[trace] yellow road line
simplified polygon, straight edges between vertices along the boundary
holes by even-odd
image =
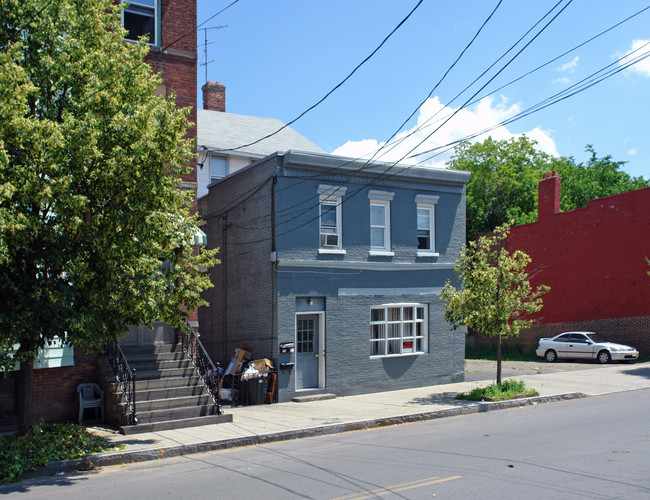
[[[395,493],[407,490],[435,484],[462,478],[462,476],[452,476],[444,478],[433,477],[405,483],[397,485],[380,488],[340,497],[332,500],[363,500],[379,496],[383,496],[388,494]]]

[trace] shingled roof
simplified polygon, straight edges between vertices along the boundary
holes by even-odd
[[[197,109],[197,144],[209,149],[222,150],[229,150],[255,141],[276,131],[284,125],[282,121],[277,119],[256,117],[202,109]],[[288,126],[280,132],[264,140],[233,152],[243,154],[265,156],[280,151],[296,150],[315,153],[326,153],[324,150]]]

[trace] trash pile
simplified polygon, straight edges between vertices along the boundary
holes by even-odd
[[[224,371],[219,390],[219,396],[222,403],[229,403],[233,406],[242,405],[253,405],[267,403],[272,403],[276,401],[277,373],[269,359],[265,358],[251,360],[250,348],[240,345],[235,351],[228,366]]]

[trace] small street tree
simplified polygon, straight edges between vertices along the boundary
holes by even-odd
[[[119,339],[131,323],[149,325],[157,319],[183,329],[186,311],[204,304],[199,293],[211,285],[208,276],[201,269],[216,264],[215,250],[196,253],[189,244],[198,224],[189,210],[194,193],[179,189],[182,176],[189,171],[193,145],[187,138],[187,110],[178,110],[173,99],[154,95],[162,80],[143,62],[148,50],[146,43],[125,43],[119,3],[109,0],[3,0],[0,10],[0,363],[6,375],[19,360],[18,406],[20,431],[25,433],[32,424],[33,361],[38,349],[57,336],[68,344],[98,351],[107,339]],[[12,359],[11,350],[18,344],[18,349]]]
[[[530,327],[533,321],[525,316],[542,309],[542,297],[550,288],[542,284],[535,289],[531,286],[526,268],[531,261],[530,257],[522,251],[508,252],[505,243],[511,227],[507,224],[496,228],[493,234],[483,236],[463,247],[455,269],[463,288],[457,289],[448,281],[442,289],[441,299],[445,304],[445,319],[455,328],[464,326],[477,331],[489,337],[498,337],[497,350],[497,384],[501,386],[501,337],[518,336],[521,330]]]

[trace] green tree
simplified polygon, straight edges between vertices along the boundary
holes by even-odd
[[[462,143],[456,147],[455,154],[448,164],[450,168],[468,171],[472,174],[467,186],[467,242],[473,241],[482,234],[488,233],[498,226],[513,220],[515,224],[535,222],[537,218],[538,195],[537,186],[545,172],[558,171],[562,180],[561,209],[566,210],[584,207],[590,199],[611,195],[650,186],[650,180],[632,177],[621,170],[625,162],[616,162],[609,156],[600,159],[590,145],[586,147],[591,156],[586,164],[576,164],[574,158],[562,157],[556,158],[537,150],[535,141],[522,136],[516,139],[497,141],[490,138],[481,143]]]
[[[120,339],[129,324],[151,324],[157,318],[181,329],[188,310],[204,304],[199,293],[211,285],[201,268],[216,265],[215,251],[194,252],[189,242],[198,225],[189,210],[193,193],[179,189],[181,176],[189,171],[193,145],[186,139],[188,110],[178,110],[173,99],[154,96],[161,81],[144,62],[147,44],[125,43],[119,7],[113,0],[3,0],[0,10],[0,307],[0,357],[6,374],[17,360],[21,362],[18,407],[21,432],[27,431],[32,422],[33,359],[38,348],[57,335],[71,345],[98,351],[107,339]],[[20,344],[13,361],[8,353],[15,344]]]
[[[467,224],[467,242],[473,241],[481,235],[489,232],[500,225],[513,221],[518,224],[536,221],[537,193],[537,185],[543,174],[554,169],[556,159],[535,149],[536,142],[522,136],[516,139],[499,141],[489,138],[481,143],[461,143],[456,147],[454,156],[447,165],[453,169],[469,171],[471,175],[466,190]]]
[[[561,209],[565,210],[586,207],[589,200],[621,193],[650,186],[650,180],[646,180],[642,177],[633,177],[621,170],[626,162],[620,161],[614,161],[610,155],[600,158],[592,146],[588,145],[585,151],[591,155],[585,164],[576,164],[574,160],[570,158],[556,164],[556,168],[562,180]]]
[[[522,251],[509,252],[506,247],[506,241],[510,228],[508,224],[496,228],[493,234],[481,237],[477,240],[463,247],[455,269],[463,288],[457,289],[448,281],[442,289],[441,298],[445,305],[445,318],[455,329],[464,326],[477,331],[489,337],[498,337],[497,350],[497,384],[501,386],[501,337],[518,336],[520,331],[530,327],[533,322],[527,315],[542,310],[542,296],[551,289],[545,285],[540,285],[534,290],[529,281],[529,273],[525,270],[531,261],[530,257]]]

